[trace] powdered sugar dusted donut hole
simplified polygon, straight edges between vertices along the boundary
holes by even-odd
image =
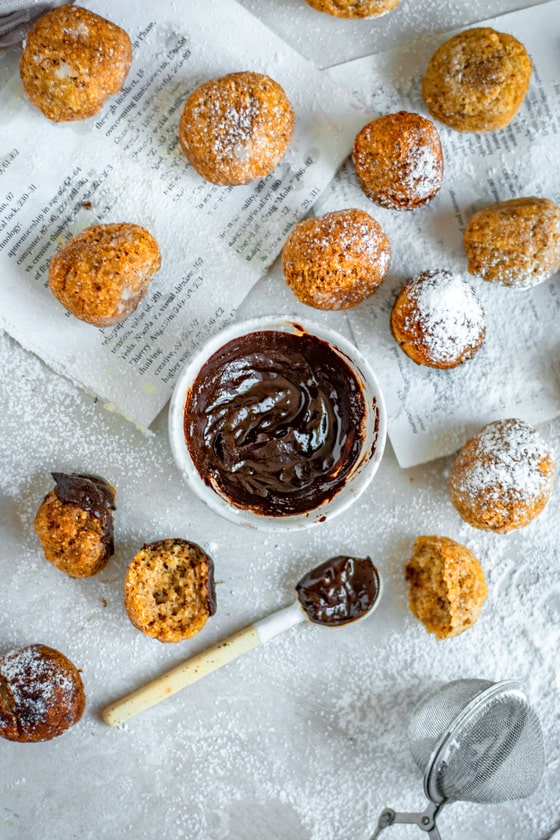
[[[69,121],[85,119],[99,112],[108,98],[115,94],[122,88],[132,62],[132,46],[128,34],[115,24],[84,8],[67,4],[49,11],[34,24],[27,36],[20,62],[20,75],[24,89],[33,104],[53,121]]]
[[[360,186],[368,198],[379,205],[396,210],[412,210],[430,202],[440,190],[443,178],[443,161],[441,144],[438,132],[431,120],[417,114],[402,111],[397,113],[383,116],[369,123],[356,136],[353,147],[353,163]]]
[[[49,740],[61,734],[78,721],[82,715],[85,705],[84,687],[78,670],[61,652],[44,645],[35,644],[11,651],[0,659],[0,736],[12,741],[31,742]]]
[[[215,184],[233,186],[246,184],[264,178],[272,172],[283,157],[292,138],[295,124],[294,111],[281,86],[266,75],[247,71],[230,74],[220,78],[208,81],[196,89],[187,99],[179,123],[179,138],[181,147],[188,161],[203,178]]]
[[[555,464],[552,449],[539,432],[524,421],[517,419],[493,421],[465,443],[452,466],[449,482],[451,501],[463,519],[473,527],[503,533],[527,525],[541,513],[549,500],[553,487]]]
[[[336,310],[353,307],[371,296],[382,282],[389,268],[391,254],[389,241],[382,227],[366,212],[355,209],[348,209],[301,221],[296,225],[285,243],[282,254],[284,275],[288,285],[300,301],[317,309]]]
[[[422,96],[431,115],[456,130],[476,132],[493,131],[504,127],[513,119],[524,99],[528,88],[532,71],[532,63],[523,44],[509,34],[499,32],[489,27],[479,27],[460,32],[443,43],[436,51],[430,60],[422,82]]]
[[[399,5],[400,0],[307,0],[308,4],[318,11],[326,13],[336,17],[357,19],[371,17],[381,16],[394,9]]]
[[[560,207],[550,200],[536,197],[525,197],[498,203],[485,208],[474,215],[465,229],[464,242],[469,272],[486,280],[522,290],[530,288],[546,280],[560,269]]]
[[[423,272],[409,280],[401,289],[395,301],[391,314],[391,331],[402,350],[416,363],[435,368],[453,368],[471,358],[481,346],[484,340],[486,328],[484,311],[471,285],[461,276],[442,269]]]
[[[112,326],[124,320],[138,305],[145,295],[153,276],[160,268],[161,258],[158,244],[152,235],[143,227],[129,223],[95,225],[86,229],[72,238],[55,254],[49,266],[48,285],[54,295],[67,310],[76,317],[90,324],[100,327]]]

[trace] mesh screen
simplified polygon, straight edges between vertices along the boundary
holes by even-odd
[[[454,681],[445,685],[433,694],[422,700],[415,710],[408,727],[408,737],[411,754],[416,764],[423,774],[427,771],[432,752],[439,739],[445,734],[457,716],[477,694],[493,684],[485,680],[468,679]]]
[[[533,792],[541,780],[544,768],[544,748],[541,728],[537,716],[521,694],[510,691],[491,698],[462,726],[438,760],[438,767],[434,768],[436,787],[446,799],[478,802],[498,802],[525,797]]]

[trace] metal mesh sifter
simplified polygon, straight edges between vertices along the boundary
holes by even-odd
[[[434,840],[442,840],[435,822],[437,814],[444,804],[454,801],[499,802],[528,796],[535,790],[541,780],[544,768],[544,749],[542,732],[539,721],[521,684],[513,681],[494,683],[484,680],[468,679],[450,682],[422,701],[416,709],[408,727],[409,746],[415,762],[424,775],[424,791],[430,803],[423,813],[400,813],[387,808],[380,815],[377,828],[370,840],[375,840],[383,829],[394,823],[416,824]]]

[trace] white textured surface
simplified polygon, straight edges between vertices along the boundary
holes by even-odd
[[[59,648],[82,669],[89,702],[83,720],[65,735],[49,743],[30,745],[0,743],[4,771],[0,791],[3,836],[20,840],[103,837],[156,837],[331,840],[366,837],[383,805],[412,810],[423,805],[422,784],[405,742],[406,723],[417,700],[436,684],[457,677],[524,680],[546,732],[547,772],[539,789],[528,801],[490,806],[456,804],[441,813],[442,836],[460,840],[507,840],[543,840],[557,825],[560,748],[557,714],[560,692],[555,655],[560,639],[560,583],[556,561],[560,499],[556,493],[544,514],[527,529],[504,536],[479,533],[461,522],[451,506],[446,487],[449,459],[403,472],[389,450],[370,489],[351,511],[306,533],[269,537],[215,518],[182,485],[170,457],[162,414],[152,438],[145,438],[29,356],[6,337],[0,343],[5,375],[0,384],[3,539],[0,566],[3,593],[2,650],[37,641]],[[342,552],[371,556],[386,578],[384,599],[372,620],[336,630],[302,624],[116,730],[109,730],[98,718],[103,705],[231,632],[293,601],[295,581],[312,565]],[[128,621],[122,604],[122,583],[127,563],[143,541],[178,535],[197,541],[215,558],[217,573],[218,612],[195,639],[169,648],[143,636]],[[34,512],[51,483],[47,472],[54,467],[65,470],[88,469],[106,476],[118,487],[117,554],[97,578],[71,581],[42,558],[32,528]],[[473,549],[486,571],[490,593],[478,624],[459,638],[436,643],[408,613],[402,567],[419,533],[445,534]],[[257,287],[243,314],[286,307],[289,299],[276,274]],[[560,453],[560,423],[542,431]],[[416,837],[412,829],[394,828],[396,837]],[[325,319],[340,326],[338,312]]]
[[[376,19],[356,21],[338,19],[323,13],[318,13],[303,0],[239,0],[242,4],[303,55],[313,61],[320,67],[327,67],[362,56],[382,51],[427,33],[442,32],[511,11],[539,4],[543,0],[402,0],[399,6],[392,12]]]
[[[545,840],[559,827],[560,759],[558,647],[560,643],[560,575],[558,561],[560,498],[557,488],[544,514],[526,529],[503,536],[475,532],[460,520],[448,499],[447,482],[450,458],[408,470],[399,469],[389,447],[371,488],[348,513],[311,531],[285,536],[266,536],[218,519],[190,494],[173,466],[166,436],[165,411],[148,439],[51,371],[5,336],[0,336],[0,529],[1,654],[16,646],[39,641],[62,650],[82,671],[89,702],[82,722],[52,743],[23,745],[0,741],[0,837],[15,840],[181,838],[214,840],[367,840],[384,805],[408,811],[423,807],[422,781],[406,746],[405,731],[411,710],[426,690],[454,678],[522,679],[544,727],[548,764],[542,784],[530,800],[494,805],[455,804],[443,810],[439,823],[444,840]],[[312,565],[342,552],[371,556],[384,575],[385,595],[373,619],[339,630],[300,625],[115,731],[101,723],[99,711],[106,703],[235,630],[293,601],[295,581]],[[200,543],[216,561],[218,611],[198,637],[176,646],[164,646],[140,634],[128,621],[121,599],[125,565],[143,541],[181,535]],[[51,469],[99,472],[117,487],[116,554],[103,573],[90,580],[71,580],[44,561],[31,526],[36,509],[50,486]],[[483,563],[490,592],[478,624],[459,638],[436,643],[408,613],[402,568],[417,534],[443,534],[467,545]],[[506,2],[434,2],[419,4],[403,0],[398,18],[366,23],[367,31],[387,25],[387,47],[398,38],[397,22],[404,38],[417,26],[441,28],[505,10]],[[292,29],[292,42],[307,43],[312,59],[323,52],[301,1],[254,0],[244,3],[269,21],[278,13],[278,29]],[[242,309],[242,318],[266,312],[309,313],[294,302],[277,271],[261,282]],[[339,39],[340,61],[381,46],[362,35]],[[560,455],[560,421],[540,429]],[[422,837],[414,827],[393,827],[383,837]],[[343,313],[324,315],[330,326],[346,331]]]

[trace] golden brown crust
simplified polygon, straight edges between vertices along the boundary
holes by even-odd
[[[204,83],[193,92],[186,101],[179,123],[179,138],[182,150],[191,164],[202,177],[215,184],[232,186],[246,184],[263,178],[273,171],[284,155],[292,138],[295,124],[294,111],[281,86],[267,75],[247,71],[230,74]]]
[[[391,11],[399,5],[400,0],[307,0],[308,4],[318,11],[326,13],[339,18],[346,18],[359,19],[379,16]]]
[[[35,23],[28,33],[20,62],[20,75],[24,89],[33,104],[53,121],[67,121],[85,119],[97,113],[108,98],[121,90],[132,60],[132,48],[129,36],[120,27],[92,12],[78,6],[63,5],[48,12]]]
[[[547,279],[560,269],[560,207],[548,199],[525,197],[498,203],[485,208],[474,215],[465,229],[464,244],[470,273],[481,277],[485,280],[520,289],[530,288]]]
[[[147,230],[138,225],[127,223],[101,224],[90,227],[75,236],[56,253],[49,266],[48,284],[54,295],[66,309],[79,319],[99,327],[111,326],[125,319],[138,305],[145,295],[154,274],[159,270],[161,262],[160,250],[156,241]]]
[[[81,718],[85,705],[84,687],[78,670],[61,652],[44,645],[36,644],[11,651],[0,659],[0,737],[19,742],[33,742],[49,740],[63,733]]]
[[[53,473],[57,485],[43,500],[35,516],[34,527],[42,546],[46,559],[71,577],[90,577],[103,569],[114,552],[113,535],[113,515],[116,493],[115,489],[99,476]]]
[[[284,276],[288,285],[300,301],[315,308],[331,310],[348,308],[356,305],[371,296],[382,282],[389,268],[391,251],[389,241],[383,229],[370,215],[358,209],[348,209],[327,214],[321,217],[306,219],[297,224],[286,241],[282,255]]]
[[[107,552],[107,547],[102,540],[102,527],[100,521],[77,505],[61,503],[52,490],[44,499],[37,512],[34,522],[34,527],[42,546],[46,559],[71,577],[89,577],[100,571],[106,564],[110,556]]]
[[[518,419],[506,419],[487,424],[479,433],[468,440],[458,454],[451,468],[449,483],[451,501],[462,518],[470,525],[477,528],[502,533],[527,525],[540,514],[548,502],[553,488],[555,465],[552,449],[540,434],[528,424]]]
[[[197,544],[181,539],[167,539],[145,545],[134,557],[127,570],[124,588],[125,607],[132,623],[145,634],[162,642],[176,642],[193,636],[200,631],[208,619],[215,611],[215,597],[212,560]]]
[[[431,120],[417,114],[402,111],[380,117],[366,125],[356,136],[353,145],[353,163],[360,186],[368,198],[379,205],[396,210],[413,210],[430,202],[440,190],[443,178],[443,160],[441,143],[437,129]]]
[[[435,634],[438,640],[458,635],[474,624],[478,618],[487,595],[487,588],[483,571],[475,555],[466,547],[446,537],[430,536],[419,536],[415,541],[412,554],[405,567],[405,578],[409,585],[408,593],[410,609],[414,616],[423,623],[427,631]]]
[[[407,281],[398,293],[392,309],[390,321],[391,332],[403,352],[418,364],[440,369],[454,368],[473,357],[483,344],[486,330],[484,312],[472,287],[459,276],[442,269],[423,272]]]
[[[457,130],[475,132],[494,131],[507,125],[516,114],[527,92],[532,70],[532,63],[523,45],[511,35],[498,32],[488,27],[468,29],[454,36],[440,46],[430,60],[423,79],[422,94],[430,113],[436,118]]]

